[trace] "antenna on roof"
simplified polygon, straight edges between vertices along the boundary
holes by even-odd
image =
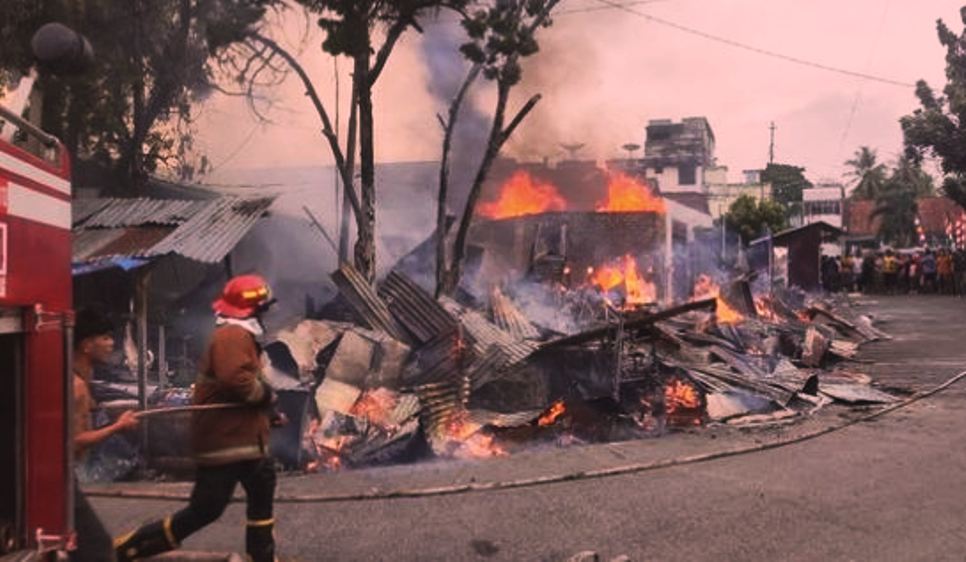
[[[569,160],[577,160],[577,152],[582,149],[586,145],[583,143],[575,143],[565,144],[563,143],[559,146],[569,153]]]

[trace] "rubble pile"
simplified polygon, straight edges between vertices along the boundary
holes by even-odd
[[[434,298],[397,270],[374,289],[350,266],[345,264],[331,276],[340,290],[340,303],[355,321],[304,320],[291,330],[278,333],[266,348],[271,364],[269,375],[291,424],[273,435],[274,454],[292,469],[322,470],[411,461],[430,456],[472,458],[504,455],[535,442],[567,443],[614,440],[661,434],[669,428],[717,423],[740,424],[770,422],[805,415],[829,403],[887,403],[895,398],[871,387],[869,378],[851,371],[860,344],[888,337],[842,301],[834,301],[785,290],[753,291],[750,278],[738,277],[720,288],[711,276],[699,276],[692,301],[662,310],[627,299],[591,298],[581,306],[597,311],[571,333],[559,333],[523,313],[515,301],[513,287],[490,287],[484,304],[468,298]],[[574,291],[564,297],[572,301],[590,293]]]

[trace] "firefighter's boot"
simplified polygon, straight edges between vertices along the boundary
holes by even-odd
[[[265,520],[249,520],[246,527],[246,553],[253,562],[273,562],[275,558],[274,523],[274,519],[269,519]]]
[[[114,543],[117,562],[131,562],[169,551],[178,547],[178,543],[171,529],[171,516],[161,520],[145,525],[134,531],[116,539]]]

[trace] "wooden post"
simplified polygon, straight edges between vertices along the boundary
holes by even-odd
[[[673,245],[673,223],[670,212],[668,210],[665,214],[665,293],[664,298],[666,306],[671,306],[674,300],[673,289],[674,266]]]
[[[138,403],[139,410],[143,411],[147,409],[147,353],[148,349],[147,342],[148,335],[147,330],[147,313],[150,272],[143,269],[137,273],[135,281],[135,309],[138,352],[137,363]],[[140,445],[146,460],[148,457],[148,439],[147,424],[142,424],[140,428]]]
[[[158,386],[159,390],[163,390],[166,386],[167,367],[166,352],[165,329],[164,325],[158,325],[158,355],[157,360]]]

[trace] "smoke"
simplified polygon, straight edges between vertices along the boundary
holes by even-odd
[[[515,87],[509,109],[511,116],[531,95],[540,94],[544,97],[510,139],[505,150],[508,156],[527,161],[569,157],[560,145],[567,144],[582,144],[586,146],[577,153],[579,159],[604,159],[618,156],[620,145],[630,141],[640,142],[640,134],[625,139],[617,124],[605,122],[603,115],[614,115],[614,107],[599,107],[600,100],[605,99],[600,90],[604,83],[605,61],[599,49],[616,47],[603,41],[601,31],[610,25],[609,17],[597,15],[591,24],[582,18],[564,14],[555,18],[552,27],[537,31],[540,52],[524,60],[522,81]],[[607,99],[614,99],[608,91]]]
[[[428,71],[427,91],[433,98],[439,114],[448,120],[449,108],[469,70],[469,65],[460,53],[458,48],[468,40],[457,22],[439,20],[427,27],[420,46]],[[468,93],[462,105],[454,132],[450,155],[450,185],[449,208],[453,210],[461,210],[486,146],[490,125],[490,118],[479,107],[474,93],[484,81],[481,77]]]

